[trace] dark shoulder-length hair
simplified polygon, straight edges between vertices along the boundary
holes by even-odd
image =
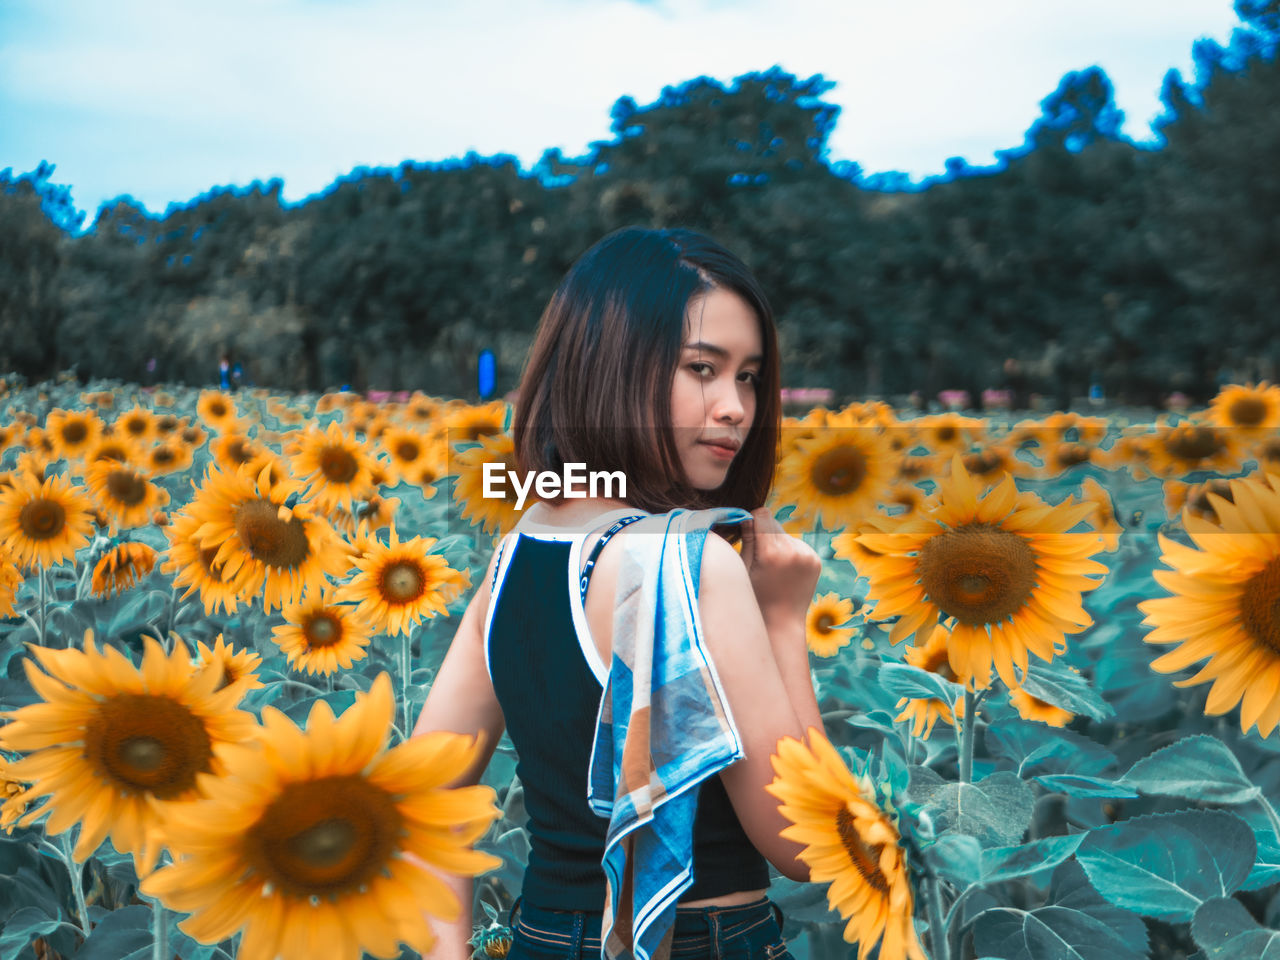
[[[585,252],[572,266],[545,308],[522,376],[512,429],[519,470],[561,472],[565,463],[585,463],[587,471],[622,471],[627,479],[626,501],[640,509],[661,513],[676,507],[734,506],[752,510],[764,504],[772,483],[781,421],[780,366],[774,317],[760,284],[741,260],[713,239],[688,229],[647,229],[628,227],[611,233]],[[758,319],[763,348],[754,420],[722,486],[710,492],[693,488],[682,470],[672,425],[671,392],[682,349],[689,301],[718,288],[733,291],[752,307]]]

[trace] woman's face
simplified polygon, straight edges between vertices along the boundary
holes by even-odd
[[[715,287],[708,293],[691,301],[686,316],[685,335],[679,362],[672,386],[671,407],[675,440],[686,479],[697,490],[713,490],[723,485],[731,465],[752,424],[756,410],[756,388],[764,355],[757,316],[749,304],[733,291]]]

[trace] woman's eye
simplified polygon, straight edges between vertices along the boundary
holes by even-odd
[[[712,374],[714,371],[710,364],[702,362],[696,362],[689,365],[689,369],[701,376]]]
[[[754,385],[758,384],[760,379],[759,374],[751,371],[744,371],[740,376],[740,378],[745,378],[745,381]]]

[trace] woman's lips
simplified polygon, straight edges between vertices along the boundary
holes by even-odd
[[[726,460],[731,460],[736,456],[737,448],[724,444],[715,443],[704,441],[700,441],[701,444],[708,448],[712,455],[720,459]]]

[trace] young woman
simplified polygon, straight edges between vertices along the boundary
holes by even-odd
[[[787,823],[764,788],[773,778],[770,760],[779,738],[822,727],[809,672],[804,622],[822,564],[810,547],[785,533],[766,507],[780,429],[779,362],[773,316],[759,285],[742,262],[717,243],[693,231],[624,229],[605,237],[575,263],[546,307],[523,375],[513,429],[520,470],[560,472],[564,463],[585,463],[588,471],[621,471],[626,477],[626,499],[559,499],[528,507],[478,587],[434,683],[414,732],[448,730],[482,735],[486,750],[459,784],[477,782],[505,728],[516,747],[532,846],[517,911],[510,959],[599,956],[606,883],[601,861],[607,823],[587,806],[588,761],[612,649],[613,607],[622,542],[645,524],[601,536],[621,519],[685,508],[732,506],[752,512],[740,529],[741,553],[719,536],[707,537],[699,568],[698,612],[704,639],[746,755],[700,785],[693,834],[693,883],[680,898],[671,943],[672,958],[708,956],[775,960],[787,956],[776,910],[766,898],[770,864],[789,879],[808,880],[799,845],[778,836]],[[464,909],[456,924],[442,927],[435,958],[462,960],[470,955],[472,880],[448,878]],[[585,595],[577,589],[586,568]]]

